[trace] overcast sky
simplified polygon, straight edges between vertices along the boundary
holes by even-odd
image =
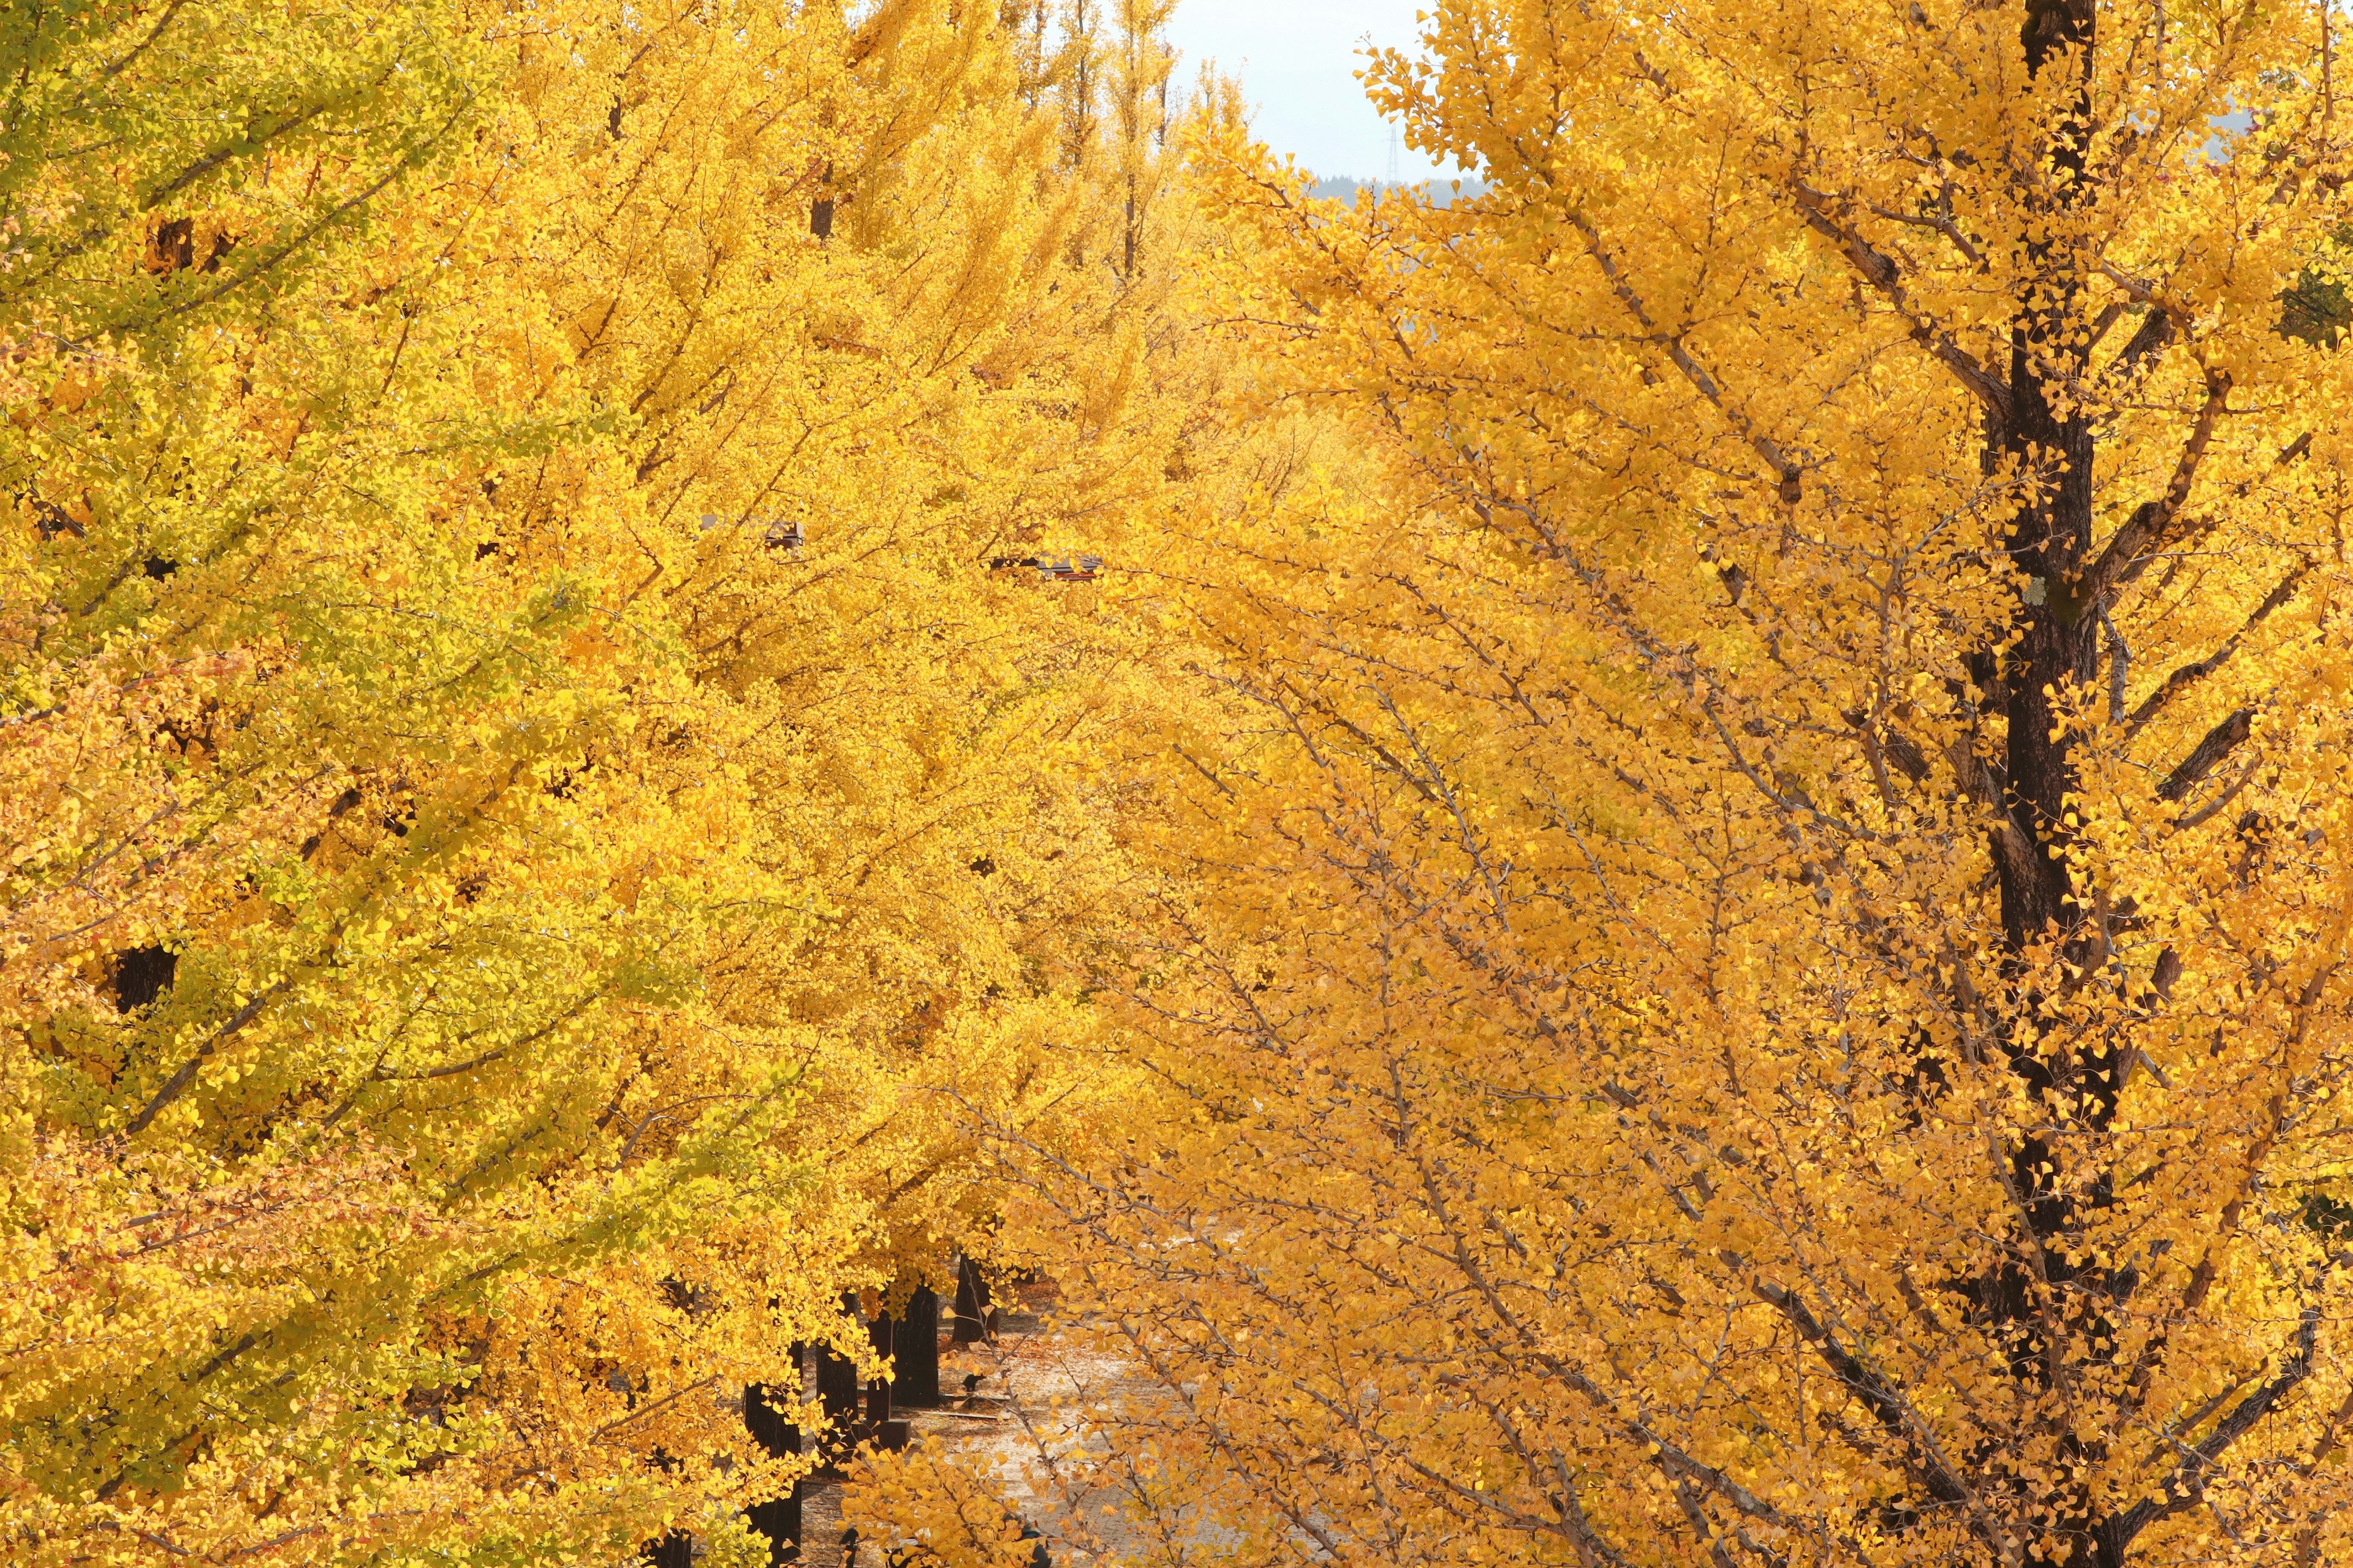
[[[1365,64],[1359,50],[1366,39],[1381,46],[1409,46],[1415,37],[1416,0],[1178,0],[1170,32],[1182,55],[1177,79],[1189,84],[1202,58],[1215,58],[1225,74],[1239,78],[1255,109],[1254,132],[1278,153],[1290,153],[1319,175],[1385,179],[1391,143],[1389,127],[1365,100],[1362,85],[1352,75]],[[1398,140],[1400,177],[1409,180],[1430,177],[1437,171]]]

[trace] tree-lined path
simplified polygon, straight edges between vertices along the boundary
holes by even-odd
[[[742,1568],[858,1547],[885,1568],[2316,1568],[2353,1560],[2353,1148],[2348,441],[2352,163],[2335,0],[1431,0],[1416,50],[1366,59],[1363,86],[1414,158],[1473,178],[1334,199],[1255,140],[1237,86],[1177,69],[1166,0],[69,0],[0,21],[0,1558],[32,1568]],[[970,1308],[932,1404],[923,1290]]]

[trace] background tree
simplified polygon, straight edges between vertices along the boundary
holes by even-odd
[[[1266,486],[1195,542],[1190,603],[1224,718],[1168,855],[1198,879],[1135,982],[1136,1068],[1166,1092],[1124,1148],[1080,1168],[1024,1156],[1039,1202],[1029,1234],[1097,1322],[1171,1391],[1103,1433],[1165,1560],[1343,1562],[2320,1563],[2343,1557],[2346,932],[2344,359],[2306,317],[2333,276],[2344,167],[2329,14],[2319,6],[2022,4],[1658,8],[1532,3],[1436,6],[1423,63],[1384,56],[1372,84],[1419,148],[1493,182],[1474,203],[1312,204],[1230,130],[1210,144],[1238,233],[1231,302],[1266,397]]]

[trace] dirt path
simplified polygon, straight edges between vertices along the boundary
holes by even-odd
[[[1071,1481],[1083,1479],[1088,1456],[1078,1447],[1074,1413],[1150,1391],[1122,1362],[1086,1352],[1072,1336],[1046,1328],[1053,1302],[1050,1287],[1018,1290],[1001,1313],[994,1342],[942,1347],[940,1387],[951,1396],[944,1410],[902,1410],[916,1440],[930,1435],[990,1465],[1012,1510],[1041,1531],[1054,1568],[1076,1568],[1103,1562],[1128,1541],[1109,1491],[1080,1492],[1071,1506],[1085,1515],[1082,1521],[1071,1518],[1062,1498]],[[860,1542],[853,1556],[841,1547],[840,1482],[826,1479],[804,1483],[802,1568],[885,1568],[882,1554],[874,1542]],[[1041,1496],[1042,1459],[1051,1455],[1066,1484]]]

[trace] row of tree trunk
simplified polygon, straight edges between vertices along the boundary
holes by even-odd
[[[819,1451],[826,1469],[866,1442],[884,1450],[904,1447],[909,1424],[895,1412],[942,1405],[938,1339],[941,1300],[928,1286],[916,1288],[899,1319],[886,1313],[865,1321],[872,1349],[893,1363],[891,1378],[860,1381],[855,1362],[826,1344],[797,1344],[793,1350],[796,1385],[788,1389],[756,1384],[744,1388],[743,1405],[747,1429],[763,1449],[778,1458],[804,1453],[804,1432],[786,1413],[804,1395],[809,1359],[814,1352],[816,1396],[826,1424]],[[753,1505],[747,1512],[751,1524],[768,1540],[771,1568],[798,1561],[802,1533],[802,1482],[796,1482],[789,1495]],[[971,1343],[988,1337],[993,1316],[987,1282],[972,1259],[961,1258],[951,1330],[955,1343]],[[646,1548],[648,1568],[692,1568],[692,1536],[675,1530]],[[857,1295],[845,1293],[841,1309],[855,1321],[862,1316]]]

